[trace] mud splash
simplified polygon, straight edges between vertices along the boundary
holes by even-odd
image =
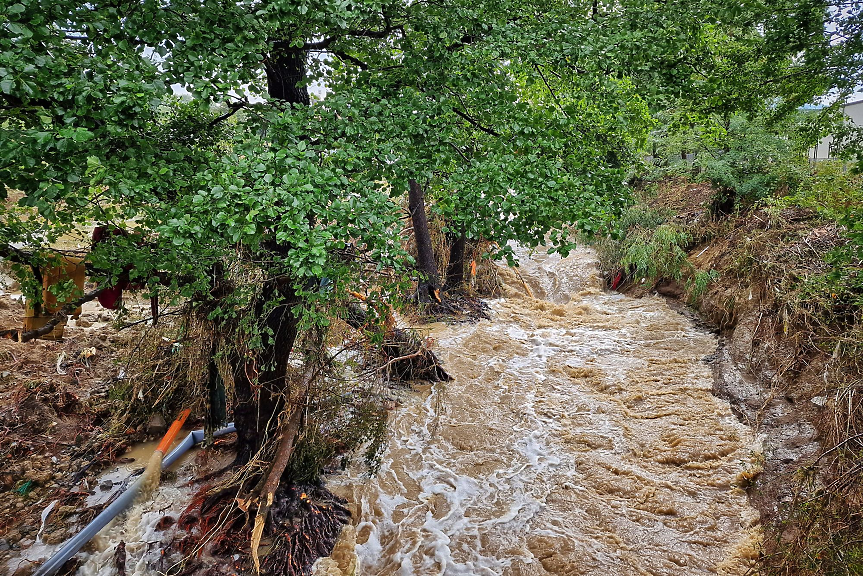
[[[492,303],[493,322],[433,328],[432,335],[454,381],[408,395],[393,418],[393,436],[380,473],[370,480],[357,470],[329,480],[330,488],[353,501],[358,510],[355,547],[361,574],[656,575],[744,574],[754,561],[758,539],[757,514],[736,484],[757,464],[760,448],[751,431],[734,418],[727,403],[711,395],[712,377],[705,358],[716,351],[716,338],[671,309],[659,297],[636,299],[600,291],[593,253],[582,249],[567,258],[521,253],[520,275],[507,272],[507,298]],[[330,564],[326,574],[337,574]]]

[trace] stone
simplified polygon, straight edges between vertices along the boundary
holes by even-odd
[[[155,527],[155,531],[164,531],[176,523],[176,520],[171,516],[163,516],[157,523]]]
[[[146,427],[147,433],[152,434],[158,434],[156,435],[164,434],[167,430],[167,424],[163,416],[158,413],[154,413],[150,418]]]
[[[87,328],[92,326],[91,322],[83,318],[79,318],[76,322],[76,326],[82,328]]]
[[[108,491],[112,489],[113,487],[113,481],[109,480],[105,480],[99,484],[99,488],[104,491]]]
[[[10,550],[10,546],[7,540],[5,539],[0,539],[0,552],[4,552]]]
[[[42,539],[45,544],[50,545],[55,545],[59,544],[63,542],[67,539],[67,535],[66,530],[61,528],[50,533],[43,535]]]
[[[36,483],[44,486],[49,484],[53,478],[53,472],[49,470],[45,470],[37,473],[32,474],[30,478]]]

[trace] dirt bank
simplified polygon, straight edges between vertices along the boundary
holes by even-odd
[[[702,320],[719,333],[719,344],[712,360],[715,395],[728,400],[738,418],[753,427],[765,443],[761,472],[750,479],[747,491],[753,505],[759,510],[765,530],[762,565],[766,573],[824,574],[834,565],[845,566],[839,573],[848,573],[848,560],[834,536],[843,530],[846,538],[860,529],[849,515],[856,498],[848,492],[831,491],[834,482],[847,468],[819,456],[855,433],[857,398],[848,395],[849,384],[860,380],[855,358],[842,347],[843,335],[854,329],[854,315],[844,319],[835,313],[837,294],[820,295],[813,281],[828,271],[827,254],[844,241],[835,223],[821,219],[814,211],[796,207],[769,210],[751,209],[718,218],[707,210],[713,193],[709,185],[673,179],[660,184],[658,193],[646,202],[652,210],[672,210],[671,222],[688,236],[683,274],[677,279],[661,278],[654,282],[631,277],[620,288],[631,295],[659,294],[695,310]],[[713,271],[714,279],[699,293],[692,278]],[[609,285],[616,275],[613,268],[606,269]],[[811,552],[814,561],[804,560]]]

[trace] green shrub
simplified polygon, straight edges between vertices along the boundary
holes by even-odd
[[[849,169],[847,163],[840,161],[822,161],[814,165],[808,172],[793,193],[764,200],[763,205],[767,208],[785,208],[795,206],[811,208],[817,210],[821,216],[837,221],[845,219],[847,215],[852,214],[857,207],[863,205],[863,176]]]
[[[708,180],[716,187],[737,200],[750,203],[769,196],[778,191],[796,191],[806,179],[808,171],[808,162],[803,155],[799,144],[792,135],[778,131],[776,127],[768,128],[763,121],[750,119],[743,115],[736,115],[731,118],[725,137],[721,139],[721,148],[699,156],[695,163],[702,170],[702,177]]]
[[[653,229],[638,228],[628,235],[620,264],[622,268],[628,270],[637,277],[655,280],[662,277],[678,280],[682,277],[684,269],[690,266],[686,258],[687,254],[684,248],[690,239],[688,234],[669,224],[662,224]]]

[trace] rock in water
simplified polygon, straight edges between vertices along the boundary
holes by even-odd
[[[157,413],[151,416],[148,422],[147,427],[147,432],[150,434],[154,434],[159,435],[164,434],[167,430],[167,424],[164,418],[161,414]]]

